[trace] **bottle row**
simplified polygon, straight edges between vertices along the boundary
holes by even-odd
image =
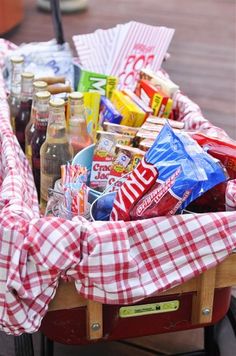
[[[12,60],[12,72],[10,93],[8,99],[10,109],[11,123],[13,129],[21,147],[25,154],[31,166],[39,200],[42,208],[45,208],[48,198],[48,189],[53,187],[55,182],[61,175],[61,166],[71,160],[75,154],[93,142],[87,130],[86,117],[83,94],[79,92],[71,92],[67,95],[68,100],[67,104],[64,99],[56,95],[52,95],[53,89],[48,80],[35,80],[33,73],[23,72],[23,57],[14,57]]]

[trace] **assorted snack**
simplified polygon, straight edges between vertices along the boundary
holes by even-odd
[[[24,72],[24,57],[19,55],[11,59],[12,69],[9,103],[11,111],[11,123],[16,136],[32,167],[39,200],[42,208],[46,208],[47,213],[69,218],[75,215],[88,216],[88,207],[97,196],[96,207],[105,211],[107,214],[95,214],[113,220],[129,220],[144,219],[157,216],[180,214],[189,209],[198,212],[204,211],[203,206],[218,210],[224,208],[224,197],[225,181],[236,178],[236,143],[232,140],[224,142],[195,131],[186,133],[184,123],[177,121],[178,117],[174,108],[175,97],[179,92],[179,87],[159,70],[160,63],[148,53],[149,47],[140,47],[135,43],[130,47],[135,53],[139,50],[141,55],[130,54],[128,62],[121,61],[118,66],[113,60],[113,70],[108,74],[83,66],[83,51],[79,62],[74,58],[74,77],[73,84],[63,76],[37,75],[31,72]],[[72,165],[69,161],[77,157],[87,156],[85,150],[89,146],[94,147],[91,162],[82,159],[83,164]],[[139,32],[144,25],[132,22],[122,29],[128,33],[135,27]],[[54,192],[56,205],[62,205],[63,209],[51,209]],[[98,200],[107,192],[114,193],[108,199]],[[166,35],[173,32],[165,28]],[[147,26],[147,32],[155,29]],[[103,206],[109,199],[109,207]],[[120,54],[116,53],[118,62]],[[120,34],[117,28],[114,33]],[[102,68],[102,61],[99,67],[92,68]]]

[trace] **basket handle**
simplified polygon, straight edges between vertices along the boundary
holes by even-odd
[[[64,37],[62,24],[61,17],[60,4],[59,0],[50,0],[51,9],[52,13],[52,17],[54,29],[55,34],[57,43],[60,44],[60,45],[65,43]]]

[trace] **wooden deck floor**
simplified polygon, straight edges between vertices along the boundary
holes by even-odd
[[[236,9],[235,0],[168,0],[164,1],[158,0],[147,0],[143,1],[131,0],[89,0],[89,7],[87,11],[63,16],[63,25],[65,38],[73,48],[72,35],[92,32],[99,28],[109,28],[119,23],[123,23],[134,20],[153,25],[160,25],[174,28],[176,31],[169,49],[171,57],[164,65],[173,80],[179,84],[182,90],[200,106],[205,117],[218,126],[222,127],[230,134],[232,138],[236,139]],[[36,6],[37,0],[25,0],[25,14],[23,23],[14,31],[4,37],[17,44],[25,42],[49,40],[54,37],[53,27],[50,14],[38,11]]]
[[[133,0],[89,0],[89,7],[87,11],[63,16],[63,25],[65,37],[72,47],[72,35],[92,32],[98,28],[109,28],[119,23],[123,23],[134,20],[153,25],[160,25],[175,28],[176,31],[169,49],[171,57],[164,65],[173,80],[180,85],[181,89],[200,106],[205,117],[216,125],[225,129],[232,138],[236,139],[236,9],[235,0],[168,0],[164,1],[158,0],[147,0],[143,1]],[[193,350],[202,346],[202,329],[192,331],[141,338],[131,341],[137,345],[149,347],[156,351],[152,353],[139,349],[134,349],[129,345],[115,342],[94,347],[75,347],[56,345],[55,355],[60,356],[71,355],[123,355],[137,355],[147,356],[153,354],[168,354]],[[24,42],[34,42],[50,40],[54,37],[53,27],[50,14],[39,11],[36,5],[36,0],[24,0],[25,8],[24,22],[13,31],[3,36],[16,44]],[[8,356],[9,347],[6,347],[6,352],[0,356]],[[37,345],[37,334],[35,338]]]

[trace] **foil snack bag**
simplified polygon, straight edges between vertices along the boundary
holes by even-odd
[[[122,185],[118,192],[117,192],[110,218],[112,220],[134,220],[166,215],[173,215],[181,211],[195,199],[214,186],[228,179],[227,173],[219,161],[209,155],[190,137],[185,133],[175,133],[167,123],[157,137],[153,145],[146,153],[144,157]]]

